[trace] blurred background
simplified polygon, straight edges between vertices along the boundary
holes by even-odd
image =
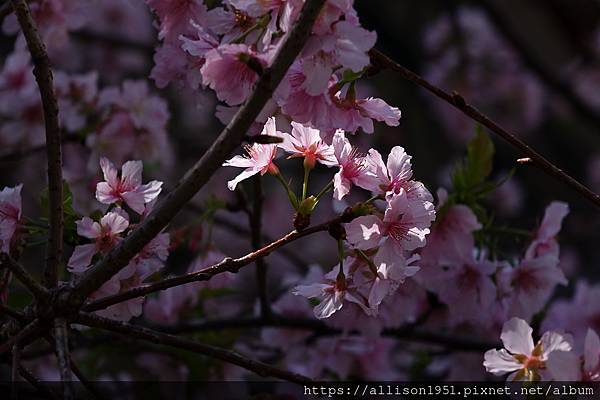
[[[376,48],[445,90],[458,92],[470,103],[515,134],[568,173],[600,193],[600,2],[589,0],[372,1],[356,0],[354,4],[363,26],[378,33]],[[153,177],[164,180],[167,191],[212,143],[224,125],[215,116],[217,101],[212,91],[193,91],[172,85],[159,89],[150,78],[157,35],[153,18],[142,0],[98,0],[93,3],[93,17],[80,26],[74,24],[63,32],[54,32],[57,41],[66,40],[66,44],[49,48],[56,69],[76,74],[96,70],[100,88],[132,79],[148,81],[149,93],[165,99],[169,115],[160,148],[139,156],[145,160],[145,181]],[[401,145],[413,156],[414,175],[434,193],[440,187],[449,188],[452,168],[464,155],[466,146],[476,129],[474,122],[448,105],[393,72],[385,71],[360,82],[358,92],[364,97],[374,93],[403,112],[399,128],[377,123],[374,135],[358,134],[350,139],[365,153],[372,146],[385,155],[392,146]],[[571,210],[560,234],[561,266],[569,278],[584,277],[597,282],[600,254],[597,247],[600,233],[600,214],[595,206],[534,166],[519,166],[515,161],[523,155],[492,135],[496,148],[493,175],[497,181],[514,174],[488,198],[488,204],[498,224],[530,230],[540,221],[545,206],[555,199],[567,202]],[[40,214],[39,195],[45,181],[45,155],[35,140],[13,140],[18,129],[32,130],[7,124],[15,115],[0,115],[0,188],[24,182],[24,213],[32,218]],[[173,238],[191,233],[178,230],[192,221],[192,234],[203,238],[207,233],[199,208],[206,210],[206,200],[215,196],[231,205],[240,200],[228,191],[225,182],[238,172],[223,167],[195,199],[196,208],[184,209],[170,229]],[[65,147],[67,173],[80,212],[87,212],[92,199],[99,169],[93,155],[70,157],[69,146],[78,147],[89,140],[78,136]],[[235,257],[249,250],[247,217],[232,207],[215,213],[213,240],[221,252]],[[290,245],[287,256],[275,255],[268,260],[269,265],[294,263],[304,269],[309,262],[329,266],[336,262],[335,243],[324,236]],[[269,237],[274,238],[291,230],[292,211],[274,180],[267,180],[264,226]],[[0,43],[0,60],[5,64],[15,45],[14,21],[5,15]],[[169,259],[168,271],[179,272],[188,267],[194,248],[176,248]],[[298,188],[301,183],[301,162],[282,161],[277,164]],[[333,175],[323,167],[314,173],[311,190],[316,193]],[[313,218],[319,222],[343,205],[326,203]],[[25,263],[36,264],[44,247],[25,253]],[[559,290],[559,295],[573,292],[573,284]],[[246,288],[248,298],[254,297],[253,288]],[[39,124],[41,115],[33,115],[31,120]],[[16,151],[26,157],[13,157]]]

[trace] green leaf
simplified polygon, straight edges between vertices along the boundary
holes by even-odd
[[[82,217],[73,209],[73,195],[67,182],[63,180],[63,207],[64,229],[63,237],[66,242],[72,244],[78,244],[78,239],[75,221]],[[43,219],[48,220],[49,216],[49,195],[48,188],[45,188],[40,195],[40,203]]]
[[[469,193],[488,178],[492,170],[493,162],[493,157],[495,150],[494,145],[490,138],[478,124],[476,133],[474,137],[468,145],[467,150],[467,154],[464,160],[456,166],[452,179],[455,190],[462,195]]]

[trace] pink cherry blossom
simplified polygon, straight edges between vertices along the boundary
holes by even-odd
[[[330,111],[333,125],[348,132],[354,132],[360,128],[366,133],[373,133],[374,129],[373,120],[384,122],[389,126],[398,126],[401,114],[398,108],[390,106],[381,99],[371,97],[364,99],[356,99],[354,95],[347,94],[343,99],[341,91],[331,95],[332,101],[332,106]]]
[[[380,153],[374,149],[370,149],[368,153],[367,158],[371,171],[377,178],[376,186],[371,191],[380,194],[385,194],[388,192],[398,193],[401,188],[407,189],[408,184],[412,176],[411,156],[407,154],[403,148],[399,146],[394,146],[391,150],[387,160],[387,165],[384,163]]]
[[[577,282],[573,299],[559,299],[554,301],[549,307],[541,326],[542,330],[554,330],[567,327],[568,331],[573,335],[575,346],[579,352],[584,351],[586,332],[591,328],[597,332],[600,331],[600,311],[597,305],[600,301],[600,285],[589,285],[584,279]]]
[[[340,270],[339,264],[328,273],[324,275],[325,283],[315,283],[308,285],[300,285],[295,287],[292,293],[296,295],[308,298],[317,298],[321,301],[314,309],[314,314],[317,318],[322,319],[328,318],[343,307],[346,302],[358,304],[368,315],[370,312],[366,304],[366,300],[358,293],[348,272],[348,265],[350,260],[345,260],[344,265],[344,275],[339,274]]]
[[[104,204],[110,204],[124,202],[133,210],[139,214],[143,213],[144,209],[144,205],[154,200],[160,194],[161,190],[162,182],[156,181],[152,181],[147,184],[142,185],[142,170],[143,166],[142,161],[129,161],[123,164],[121,176],[118,178],[118,172],[115,166],[106,158],[101,158],[100,164],[104,177],[105,181],[98,183],[96,187],[96,197],[98,201]]]
[[[360,267],[360,271],[354,273],[354,281],[356,285],[365,291],[369,306],[373,315],[377,315],[379,306],[385,298],[393,294],[404,281],[418,272],[420,268],[415,263],[421,258],[417,255],[414,255],[408,259],[395,246],[381,246],[373,258],[371,267],[368,267],[366,262],[362,259],[358,259],[352,264]]]
[[[35,96],[39,96],[32,71],[32,67],[28,51],[16,51],[8,55],[4,63],[2,71],[0,74],[0,112],[5,113],[13,113],[22,107],[21,102],[31,103]]]
[[[550,298],[557,284],[566,285],[567,281],[562,271],[558,267],[558,259],[550,255],[545,256],[532,259],[523,259],[516,268],[512,268],[508,267],[503,269],[498,279],[504,279],[510,283],[511,288],[509,306],[509,315],[528,319],[543,308],[543,307]]]
[[[544,217],[536,233],[535,239],[531,243],[527,249],[525,257],[529,259],[546,255],[551,255],[558,258],[559,254],[559,247],[555,238],[561,228],[562,221],[569,212],[568,204],[560,202],[552,202],[546,209]]]
[[[585,344],[582,357],[578,352],[573,351],[567,352],[552,352],[548,358],[547,367],[553,379],[557,381],[588,381],[600,381],[600,339],[594,330],[588,328],[585,340]]]
[[[326,87],[324,91],[319,91],[320,87],[314,87],[314,76],[307,76],[307,68],[303,65],[307,62],[303,60],[298,60],[290,68],[283,83],[289,85],[289,94],[277,100],[284,113],[290,116],[292,120],[315,127],[319,129],[328,131],[332,129],[332,102],[327,92],[336,82],[335,76],[330,74],[327,76]]]
[[[354,247],[364,250],[380,246],[397,249],[398,254],[425,246],[426,241],[425,237],[430,232],[429,228],[435,217],[435,211],[432,203],[408,199],[405,190],[401,189],[399,193],[389,198],[383,219],[374,215],[364,216],[358,218],[346,225],[347,239]]]
[[[421,182],[411,180],[412,176],[411,156],[408,155],[403,148],[399,146],[395,146],[391,150],[387,160],[387,165],[384,163],[380,153],[374,149],[369,150],[367,157],[370,173],[376,177],[375,185],[370,190],[375,194],[384,195],[398,193],[401,188],[405,190],[409,198],[417,198],[426,201],[432,202],[433,198],[430,192],[424,186]]]
[[[206,12],[206,8],[201,0],[145,0],[148,5],[158,16],[160,20],[160,24],[159,39],[172,40],[177,40],[179,35],[187,31],[191,19],[196,20],[200,19]]]
[[[486,326],[491,322],[489,317],[492,306],[496,299],[496,287],[492,278],[496,268],[495,263],[484,259],[477,260],[472,255],[459,263],[448,265],[444,271],[440,271],[434,287],[440,302],[447,304],[449,324],[454,327],[466,321],[478,326]]]
[[[222,166],[230,166],[244,168],[246,169],[235,178],[228,182],[228,187],[231,191],[235,190],[238,183],[246,179],[259,173],[263,175],[268,172],[276,175],[279,171],[273,160],[276,156],[278,147],[277,144],[263,144],[255,143],[245,148],[247,155],[243,156],[238,155],[225,162]],[[281,136],[281,133],[276,130],[275,118],[271,117],[267,121],[261,133],[262,135],[277,136]]]
[[[337,165],[337,161],[334,155],[333,148],[323,142],[319,130],[305,126],[296,122],[291,121],[292,129],[291,134],[285,133],[282,134],[283,142],[278,144],[279,147],[292,155],[289,158],[303,157],[305,166],[312,169],[317,161],[325,165],[330,166]]]
[[[71,272],[80,273],[84,271],[90,264],[93,256],[98,253],[105,254],[119,242],[120,236],[130,225],[125,213],[122,211],[112,211],[103,216],[98,223],[87,216],[76,222],[77,228],[77,233],[81,236],[93,241],[93,243],[76,246],[68,262],[68,268]]]
[[[600,339],[595,331],[591,329],[588,329],[585,340],[583,359],[583,380],[592,381],[600,381]]]
[[[344,132],[340,130],[335,133],[332,144],[334,150],[334,154],[340,167],[339,171],[334,175],[334,198],[340,200],[350,192],[352,185],[356,185],[366,189],[373,186],[374,178],[368,172],[366,158],[359,153],[357,149],[353,147],[345,136]]]
[[[249,63],[254,62],[262,67],[266,67],[269,60],[269,55],[256,53],[247,46],[243,44],[226,44],[218,47],[207,52],[205,56],[205,64],[201,67],[201,72],[204,84],[208,86],[216,92],[218,98],[230,105],[238,105],[245,101],[258,77],[257,72],[250,67]]]
[[[10,250],[11,241],[14,235],[21,217],[22,209],[22,204],[21,193],[22,185],[17,186],[12,188],[6,187],[0,191],[0,252],[8,253]]]
[[[159,97],[150,95],[147,81],[141,81],[125,80],[122,85],[122,89],[120,93],[113,101],[114,104],[129,111],[134,127],[138,129],[144,129],[152,131],[158,129],[163,130],[169,118],[169,113],[165,102]]]
[[[485,360],[483,364],[488,372],[500,376],[510,372],[508,380],[539,380],[545,375],[545,364],[550,354],[556,351],[568,352],[572,348],[568,338],[556,332],[546,332],[535,346],[532,337],[532,329],[524,320],[517,318],[512,318],[504,324],[502,331],[501,338],[505,348],[499,350],[493,349],[486,352],[484,356]]]
[[[434,265],[441,263],[450,263],[463,260],[471,257],[475,244],[473,232],[482,228],[475,215],[469,207],[461,204],[456,204],[447,208],[443,214],[439,215],[427,239],[427,244],[421,253],[424,263]],[[447,193],[441,189],[438,193],[439,205],[438,203],[438,211],[446,201]]]
[[[57,94],[60,112],[61,123],[70,131],[77,131],[85,126],[87,116],[86,109],[93,107],[98,93],[98,75],[95,71],[82,75],[70,76],[58,70],[55,74],[55,89]]]

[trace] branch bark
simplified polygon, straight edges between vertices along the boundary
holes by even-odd
[[[20,348],[17,342],[12,348],[11,371],[11,380],[12,384],[11,391],[11,399],[15,400],[18,399],[18,384],[20,360]]]
[[[251,234],[250,230],[244,226],[217,214],[213,218],[215,223],[217,223],[218,228],[222,228],[232,233],[245,237],[250,236]],[[308,269],[308,264],[298,255],[294,251],[287,248],[280,248],[279,253],[291,263],[302,270]],[[203,211],[200,206],[190,203],[185,208],[195,213],[201,214]],[[275,239],[264,233],[263,232],[262,239],[263,242],[271,242]]]
[[[40,284],[15,260],[6,253],[0,253],[0,268],[6,268],[11,271],[18,280],[33,294],[36,299],[44,299],[48,297],[48,293],[47,289]]]
[[[193,333],[211,331],[218,331],[232,329],[273,327],[277,328],[309,331],[319,336],[324,335],[336,335],[344,333],[339,329],[331,327],[318,320],[297,318],[288,318],[280,316],[273,316],[269,318],[254,318],[211,320],[180,324],[173,326],[162,326],[152,325],[151,327],[158,331],[173,334]],[[441,345],[457,351],[465,351],[482,352],[494,348],[501,347],[500,343],[464,337],[451,334],[426,330],[410,325],[399,328],[385,329],[381,332],[383,336],[391,337],[436,345]]]
[[[19,374],[29,383],[42,395],[50,399],[57,399],[57,396],[45,385],[38,379],[27,369],[21,365],[19,367]]]
[[[63,392],[63,398],[68,400],[74,398],[70,360],[71,359],[69,350],[68,337],[68,332],[66,320],[63,318],[56,318],[54,321],[54,332],[55,346]]]
[[[48,56],[45,45],[41,39],[25,0],[10,0],[28,46],[34,67],[33,72],[39,87],[43,110],[46,135],[46,143],[48,167],[47,173],[48,177],[49,205],[49,223],[50,227],[45,270],[44,271],[44,282],[49,287],[56,287],[58,280],[58,268],[62,257],[63,233],[63,195],[61,133],[59,125],[58,110],[58,105],[54,90],[53,77]]]
[[[310,33],[312,26],[326,0],[307,0],[296,23],[278,51],[272,64],[260,77],[250,97],[204,155],[186,174],[172,192],[161,201],[147,218],[122,242],[101,260],[90,268],[76,285],[69,297],[68,302],[72,304],[81,304],[87,296],[96,290],[116,273],[127,265],[128,261],[159,233],[183,207],[204,185],[230,154],[242,141],[247,131],[261,111],[303,47]]]
[[[103,298],[85,305],[82,309],[88,312],[97,311],[125,301],[159,291],[193,282],[204,281],[211,279],[215,275],[225,272],[230,272],[237,273],[239,269],[254,262],[259,259],[269,255],[273,251],[293,241],[317,232],[327,231],[332,226],[343,222],[351,222],[346,217],[340,216],[326,222],[308,228],[299,232],[294,230],[281,238],[258,250],[236,259],[226,258],[222,261],[216,264],[196,272],[186,274],[137,287],[125,292]]]
[[[262,226],[262,213],[264,197],[262,185],[262,177],[258,175],[254,177],[253,188],[253,200],[252,209],[249,214],[249,220],[251,231],[252,250],[257,251],[261,248]],[[261,316],[267,318],[271,312],[267,288],[267,265],[263,257],[258,257],[255,262],[256,268],[256,276]]]
[[[28,337],[33,334],[38,333],[41,331],[40,321],[37,318],[27,325],[15,335],[10,338],[0,345],[0,355],[1,355],[12,349],[13,345],[20,343],[25,344]]]
[[[519,34],[499,9],[493,3],[488,0],[478,3],[485,11],[494,25],[499,31],[519,54],[526,65],[543,81],[553,90],[569,103],[573,110],[593,124],[597,129],[600,128],[600,117],[597,111],[584,101],[574,89],[571,83],[563,79],[558,75],[537,55],[531,50],[529,46],[522,41]]]
[[[451,94],[432,84],[420,76],[390,58],[376,49],[372,49],[370,53],[372,64],[377,68],[393,70],[406,79],[415,83],[440,98],[447,102],[500,137],[527,156],[548,175],[557,179],[600,208],[600,196],[566,173],[544,157],[524,142],[469,104],[460,94],[456,93]]]
[[[304,376],[277,368],[265,363],[247,358],[235,352],[164,333],[126,323],[99,317],[85,313],[80,313],[77,322],[84,325],[106,330],[151,342],[156,344],[169,346],[194,352],[239,366],[264,377],[273,377],[292,382],[301,383],[308,383],[312,381]]]

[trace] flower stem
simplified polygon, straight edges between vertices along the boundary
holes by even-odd
[[[317,200],[319,199],[333,188],[333,180],[332,180],[317,194],[316,198]]]
[[[373,274],[377,276],[378,275],[377,268],[373,261],[361,250],[360,249],[356,249],[356,251],[360,258],[361,258],[368,264],[369,268]]]
[[[309,177],[311,169],[305,166],[304,169],[304,177],[302,189],[302,201],[306,199],[307,194]]]
[[[296,196],[290,188],[284,177],[282,175],[280,171],[273,175],[275,176],[282,185],[286,191],[286,192],[291,203],[295,210],[297,211],[299,207],[299,203],[297,198]]]

